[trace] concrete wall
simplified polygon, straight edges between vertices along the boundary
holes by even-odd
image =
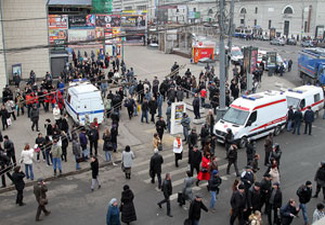
[[[45,0],[1,0],[3,9],[3,19],[8,20],[3,22],[4,30],[5,43],[7,51],[7,73],[11,78],[12,74],[12,65],[17,64],[22,64],[22,78],[28,78],[31,70],[35,71],[37,77],[43,77],[47,71],[50,71],[49,52],[48,48],[35,49],[34,46],[44,46],[48,45],[48,36],[46,2]],[[21,48],[25,48],[25,47],[33,49],[21,51],[19,50],[11,52],[10,49]],[[30,19],[32,20],[19,20],[21,19]],[[33,19],[34,18],[42,18],[40,19]]]

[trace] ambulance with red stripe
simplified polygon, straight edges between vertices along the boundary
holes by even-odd
[[[298,108],[300,108],[303,114],[307,109],[310,105],[311,109],[315,112],[315,115],[318,115],[318,113],[324,106],[324,92],[322,87],[319,87],[311,85],[306,85],[298,87],[292,89],[288,89],[285,93],[287,100],[288,107],[292,106],[295,111]]]
[[[234,135],[235,142],[242,148],[244,147],[247,142],[248,138],[257,139],[266,136],[272,131],[277,136],[285,126],[287,113],[287,99],[283,92],[275,91],[266,91],[249,95],[244,95],[233,102],[232,103],[227,111],[221,119],[214,125],[214,131],[218,142],[224,143],[227,130],[229,128],[231,129]]]

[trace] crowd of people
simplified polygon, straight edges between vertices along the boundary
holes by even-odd
[[[14,92],[7,86],[3,93],[3,104],[0,111],[4,131],[15,124],[16,116],[22,116],[26,113],[32,123],[31,130],[38,132],[34,144],[26,143],[18,160],[16,160],[14,144],[6,134],[3,138],[3,144],[0,150],[2,185],[6,187],[5,174],[14,184],[17,191],[17,204],[24,206],[23,197],[24,179],[34,180],[33,163],[40,163],[41,157],[48,167],[52,166],[54,176],[61,176],[64,170],[64,162],[69,161],[68,147],[70,143],[77,171],[81,169],[80,164],[89,160],[92,173],[91,191],[101,188],[98,157],[99,139],[103,139],[102,147],[106,161],[116,165],[113,152],[118,151],[118,129],[123,107],[127,109],[129,121],[140,114],[139,121],[149,123],[149,119],[155,126],[157,133],[153,135],[153,145],[154,153],[150,160],[149,169],[152,184],[158,176],[158,188],[162,190],[164,199],[156,204],[160,209],[165,202],[168,216],[172,217],[170,202],[170,197],[173,193],[171,173],[166,173],[165,180],[161,178],[164,159],[158,152],[165,150],[163,144],[164,132],[171,132],[171,103],[181,102],[186,98],[193,98],[194,119],[201,119],[200,108],[209,109],[199,134],[196,127],[191,128],[192,120],[187,113],[182,114],[183,140],[181,135],[176,136],[172,146],[175,157],[175,167],[189,165],[182,192],[178,193],[178,203],[190,212],[185,220],[187,224],[198,225],[201,217],[201,210],[216,212],[216,202],[222,182],[219,171],[216,150],[216,137],[213,131],[216,110],[219,105],[220,89],[220,82],[213,68],[207,65],[197,78],[189,69],[181,76],[177,62],[172,66],[170,74],[160,81],[156,76],[151,82],[146,79],[142,81],[135,74],[133,68],[127,69],[125,63],[117,58],[100,55],[96,56],[92,51],[91,56],[73,53],[73,61],[62,73],[56,85],[51,74],[47,73],[41,83],[36,82],[36,75],[32,70],[26,86],[21,91],[19,81]],[[227,172],[230,176],[230,168],[234,164],[236,176],[230,201],[231,208],[230,225],[238,219],[240,225],[248,223],[257,225],[262,223],[262,212],[266,213],[269,224],[289,225],[301,210],[304,222],[310,224],[306,206],[312,196],[312,181],[307,181],[297,189],[299,206],[293,198],[287,201],[282,197],[280,177],[280,161],[282,152],[279,144],[274,143],[271,132],[265,140],[265,154],[264,165],[268,168],[259,182],[256,175],[260,170],[259,163],[260,156],[256,150],[256,140],[249,140],[246,145],[247,165],[241,174],[237,166],[238,156],[238,147],[231,129],[228,129],[225,139],[225,156],[228,161]],[[79,78],[86,78],[100,89],[104,100],[105,116],[111,123],[100,136],[99,122],[86,120],[84,127],[77,123],[70,125],[64,107],[64,96],[67,83]],[[120,213],[122,222],[129,224],[137,219],[133,201],[134,195],[129,185],[124,185],[120,205],[116,197],[110,201],[106,219],[107,225],[120,224]],[[245,92],[247,87],[245,76],[240,74],[235,66],[234,77],[226,87],[226,105],[229,106],[233,100],[239,97],[239,93]],[[45,208],[47,187],[43,179],[39,178],[33,190],[39,205],[36,220],[40,220],[41,210],[47,215],[51,213]],[[131,171],[135,155],[128,144],[122,152],[121,167],[127,179],[131,179]],[[202,201],[202,195],[193,193],[193,186],[203,185],[203,181],[207,181],[207,189],[211,196],[208,208]],[[316,198],[322,187],[325,197],[325,161],[316,173]],[[46,114],[52,113],[52,118],[49,116],[44,125],[45,133],[40,132],[39,115],[42,108]],[[320,203],[314,213],[313,222],[325,216],[324,205]],[[188,163],[182,163],[184,149],[188,149]],[[116,85],[117,91],[108,90],[109,85]],[[255,77],[260,83],[263,71]],[[162,112],[164,103],[167,107],[166,112]],[[22,172],[21,164],[25,166],[25,172]],[[106,76],[104,68],[110,70]],[[189,207],[185,206],[189,201]]]

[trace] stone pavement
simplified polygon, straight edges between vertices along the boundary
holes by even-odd
[[[145,79],[152,80],[154,76],[158,76],[158,79],[162,80],[164,76],[170,73],[170,68],[176,60],[180,66],[186,64],[184,69],[179,73],[183,74],[187,68],[191,69],[192,73],[198,77],[199,73],[204,67],[188,63],[189,60],[176,55],[170,55],[164,54],[156,50],[151,50],[141,46],[128,46],[125,51],[126,53],[126,64],[128,68],[133,67],[138,78],[143,80]],[[147,124],[140,122],[140,116],[136,117],[129,121],[126,109],[123,107],[120,121],[118,141],[118,153],[114,153],[114,159],[119,161],[121,157],[120,154],[126,145],[130,145],[136,156],[138,161],[140,161],[147,166],[147,157],[152,155],[152,137],[155,132],[155,127],[153,123]],[[31,123],[26,115],[18,117],[11,127],[2,133],[2,135],[8,135],[15,145],[16,157],[19,160],[21,152],[26,142],[33,146],[38,132],[31,132]],[[276,76],[269,77],[264,72],[262,83],[260,90],[278,90],[282,88],[292,87],[292,85],[283,78]],[[78,171],[75,170],[75,161],[71,151],[72,145],[70,141],[68,148],[68,162],[62,162],[64,176],[89,170],[90,166],[88,161],[81,163],[82,170]],[[49,179],[53,179],[53,171],[52,167],[48,167],[45,162],[35,162],[33,166],[36,181],[40,177]],[[52,113],[46,113],[41,109],[39,124],[41,132],[45,133],[44,125],[45,119],[49,118],[54,121]],[[100,139],[98,149],[100,165],[106,167],[112,167],[111,163],[105,163],[102,148],[103,141]],[[172,149],[172,145],[173,137],[166,133],[163,140],[164,149]],[[13,187],[7,179],[7,188],[0,189],[0,193],[4,191],[13,190]],[[106,126],[110,126],[110,121],[106,121],[101,125],[100,136]],[[166,103],[164,103],[163,112],[165,116],[166,108]],[[218,75],[218,64],[215,69]],[[191,112],[189,112],[190,117],[193,118]],[[33,183],[27,180],[26,183]]]

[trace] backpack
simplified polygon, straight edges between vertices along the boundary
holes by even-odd
[[[302,196],[304,189],[304,185],[301,185],[296,192],[297,196],[300,197]]]

